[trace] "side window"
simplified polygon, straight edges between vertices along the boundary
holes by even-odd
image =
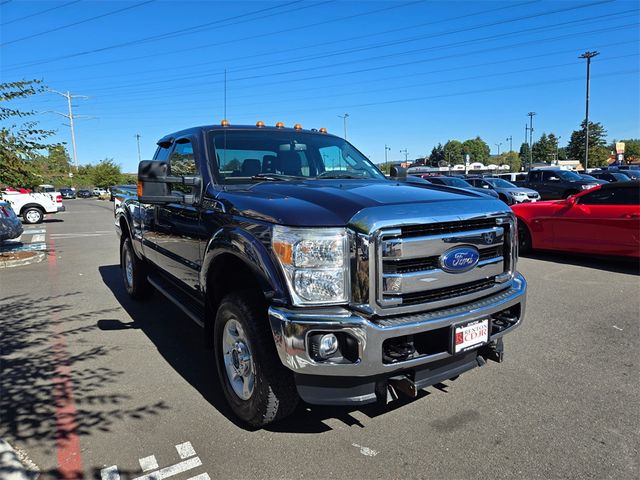
[[[159,160],[164,161],[168,160],[169,156],[170,149],[171,149],[170,145],[161,146],[159,145],[154,156],[154,160]]]
[[[544,171],[543,174],[543,180],[546,181],[555,181],[559,180],[559,179],[555,172],[549,171]]]
[[[531,183],[532,182],[540,182],[541,180],[541,172],[534,171],[529,173]]]
[[[170,175],[175,176],[199,176],[199,171],[195,157],[192,143],[188,140],[181,140],[176,143],[174,149],[169,158],[170,168]],[[195,193],[194,187],[183,185],[173,184],[173,190],[185,193]]]
[[[578,203],[586,205],[625,205],[632,204],[633,189],[599,189],[599,190],[586,194],[580,198]],[[636,190],[636,198],[638,192]]]

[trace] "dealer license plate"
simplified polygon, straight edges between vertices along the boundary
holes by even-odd
[[[455,325],[453,329],[453,336],[452,349],[454,354],[466,351],[484,344],[488,342],[489,338],[489,322],[488,318],[483,320],[478,320],[462,324]]]

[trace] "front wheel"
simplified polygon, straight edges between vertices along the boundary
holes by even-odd
[[[42,222],[44,218],[44,214],[40,208],[34,207],[30,207],[25,209],[22,214],[24,222],[28,224],[38,224]]]
[[[532,250],[532,244],[531,235],[527,226],[520,219],[518,222],[518,232],[519,254],[529,254]]]
[[[260,427],[288,416],[295,410],[299,399],[295,386],[292,373],[282,365],[277,355],[264,304],[256,294],[248,292],[231,293],[223,299],[217,312],[214,328],[214,355],[219,378],[227,401],[236,416],[253,427]]]
[[[121,271],[125,288],[130,297],[136,300],[146,299],[151,295],[153,291],[152,287],[147,278],[147,273],[144,263],[136,256],[132,246],[131,240],[128,236],[122,243],[121,250]]]

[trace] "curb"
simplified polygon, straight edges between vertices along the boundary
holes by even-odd
[[[16,450],[6,441],[0,438],[0,479],[5,480],[33,480],[38,478],[39,474],[36,466],[26,458],[25,454]],[[21,460],[30,464],[29,469],[24,465]]]
[[[19,259],[13,260],[4,260],[0,259],[0,269],[4,268],[8,268],[36,263],[41,262],[45,256],[45,252],[28,252],[34,254],[26,258]]]

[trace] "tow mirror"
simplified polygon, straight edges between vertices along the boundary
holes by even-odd
[[[145,161],[141,161],[139,165],[137,190],[138,198],[141,203],[154,204],[181,203],[190,204],[194,204],[194,196],[185,194],[172,194],[171,189],[171,184],[187,185],[192,186],[200,186],[200,180],[198,177],[176,176],[170,176],[166,174],[169,172],[169,165],[166,161],[149,160]]]
[[[407,171],[405,168],[398,166],[391,166],[390,171],[390,177],[396,179],[406,179],[407,177]]]

